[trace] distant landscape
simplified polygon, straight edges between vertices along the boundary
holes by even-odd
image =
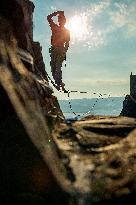
[[[71,111],[70,107],[69,102],[68,100],[59,100],[59,103],[62,110],[66,118],[72,117],[76,116],[72,113],[74,112],[78,115],[83,116],[85,116],[89,114],[94,115],[109,115],[118,116],[122,110],[124,97],[111,97],[107,98],[100,98],[97,102],[97,98],[93,98],[89,99],[88,98],[78,99],[71,99],[70,102],[72,109]]]

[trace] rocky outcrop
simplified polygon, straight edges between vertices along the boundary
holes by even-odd
[[[128,94],[125,98],[125,100],[123,102],[123,108],[120,114],[121,116],[136,117],[136,100],[133,96],[129,95]]]
[[[130,95],[126,95],[125,99],[123,103],[123,108],[120,114],[121,116],[136,117],[136,75],[133,75],[131,71],[130,80]]]
[[[7,42],[0,39],[1,44],[0,49],[0,116],[0,134],[1,138],[0,153],[1,168],[0,166],[0,204],[7,204],[11,203],[18,204],[34,204],[37,197],[37,204],[54,204],[52,203],[60,204],[60,200],[63,200],[64,194],[58,185],[58,181],[63,180],[57,173],[61,173],[61,163],[56,152],[55,146],[51,137],[51,132],[53,129],[55,124],[59,123],[60,119],[58,115],[52,115],[47,113],[56,101],[52,102],[51,97],[47,97],[43,91],[41,94],[41,86],[33,74],[26,69],[16,53],[16,47],[13,42],[10,46]],[[57,193],[56,198],[52,198],[52,193]],[[48,107],[47,102],[50,106],[50,108]],[[51,101],[46,102],[47,99]]]
[[[24,14],[24,18],[25,26],[26,26],[28,35],[31,40],[33,40],[33,14],[35,6],[34,5],[31,1],[27,0],[18,0],[16,1],[20,4]]]
[[[32,47],[33,45],[34,60],[34,64],[35,70],[34,68],[37,77],[39,77],[42,81],[43,79],[46,80],[47,85],[48,84],[48,80],[47,75],[45,68],[45,65],[43,60],[42,51],[42,47],[41,47],[39,42],[33,42]]]
[[[51,142],[51,132],[55,124],[62,122],[64,118],[57,99],[53,94],[53,90],[49,85],[42,56],[42,52],[39,43],[33,43],[32,32],[33,28],[32,17],[34,6],[30,1],[2,0],[0,3],[0,135],[1,139],[0,152],[0,159],[1,163],[0,170],[0,204],[7,204],[11,203],[16,204],[44,204],[46,203],[51,204],[56,203],[60,204],[66,196],[58,184],[60,168],[59,164],[61,164],[55,150],[55,146],[53,142]],[[57,193],[53,199],[51,194],[55,193]]]
[[[136,148],[136,120],[132,118],[118,117],[114,117],[94,116],[82,121],[76,122],[72,124],[67,125],[65,124],[61,124],[59,130],[58,128],[54,135],[54,139],[61,153],[60,157],[66,168],[67,172],[67,176],[71,182],[77,193],[77,200],[79,204],[123,204],[127,205],[133,201],[136,201],[135,192],[136,194]]]

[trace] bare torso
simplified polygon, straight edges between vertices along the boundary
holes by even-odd
[[[54,47],[64,47],[66,42],[69,41],[69,35],[70,35],[68,30],[64,27],[61,27],[55,24],[54,24],[51,29],[52,31],[51,41],[51,45]]]

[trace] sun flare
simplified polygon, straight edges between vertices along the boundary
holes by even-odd
[[[81,44],[84,46],[85,46],[90,49],[90,48],[94,48],[99,47],[105,43],[104,40],[104,33],[98,26],[94,20],[95,12],[89,13],[91,12],[87,10],[87,11],[77,14],[77,13],[72,17],[68,19],[67,18],[67,22],[65,26],[70,32],[70,40],[71,44],[77,45]]]
[[[88,33],[87,21],[87,17],[84,15],[76,15],[72,17],[70,18],[72,19],[69,19],[65,26],[70,32],[71,34],[71,38],[73,42],[78,41],[84,40],[86,36]]]

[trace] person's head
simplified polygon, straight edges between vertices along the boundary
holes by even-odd
[[[59,26],[63,27],[66,23],[66,19],[64,15],[65,14],[60,14],[58,17]]]

